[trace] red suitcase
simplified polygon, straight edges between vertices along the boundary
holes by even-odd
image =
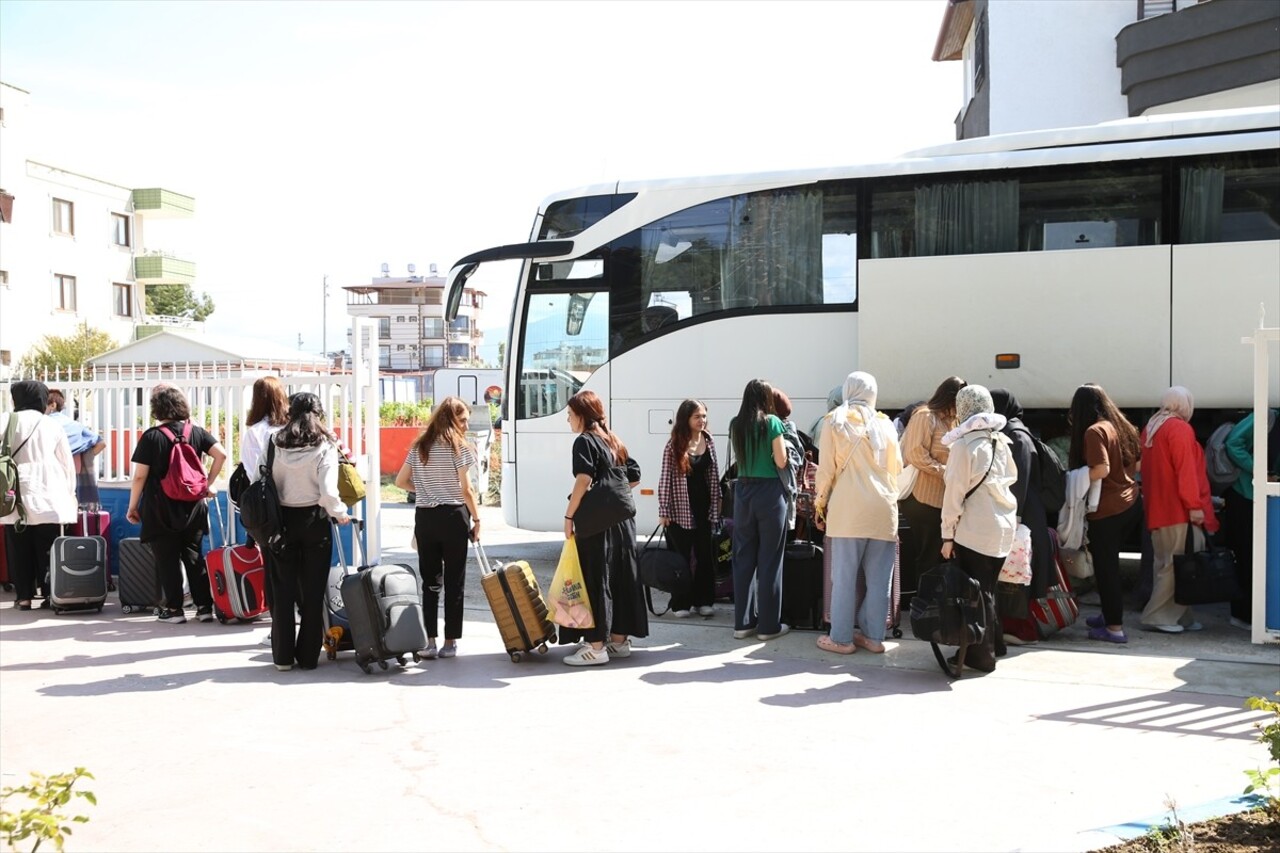
[[[84,505],[79,512],[71,535],[78,536],[99,536],[104,538],[107,548],[107,553],[111,554],[111,537],[110,532],[111,522],[109,512],[99,509],[93,510]],[[108,590],[113,591],[117,588],[108,564],[107,573]]]
[[[258,547],[229,542],[228,529],[214,505],[209,516],[218,518],[224,546],[212,549],[206,554],[206,564],[216,618],[224,624],[233,619],[250,621],[258,618],[268,610],[266,596],[266,577],[263,556]]]

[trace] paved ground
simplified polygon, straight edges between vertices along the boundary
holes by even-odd
[[[274,850],[744,850],[1085,851],[1142,831],[1171,798],[1181,810],[1229,811],[1246,782],[1242,771],[1266,760],[1242,700],[1280,689],[1280,646],[1256,647],[1226,622],[1225,608],[1201,613],[1206,631],[1176,637],[1131,631],[1129,647],[1102,647],[1085,639],[1082,623],[1051,642],[1014,650],[994,674],[949,682],[938,670],[927,645],[908,639],[889,643],[889,653],[838,658],[815,649],[816,634],[801,631],[769,643],[732,640],[728,606],[710,620],[656,619],[634,656],[581,672],[559,664],[563,647],[516,665],[504,653],[478,583],[471,579],[461,656],[364,676],[347,654],[310,672],[277,673],[270,665],[265,625],[164,624],[109,607],[101,616],[0,610],[0,773],[6,786],[25,781],[27,772],[89,768],[99,802],[67,846],[70,851]],[[558,536],[505,529],[498,510],[484,510],[489,556],[528,560],[548,582],[561,544]],[[384,514],[385,561],[406,562],[411,509],[392,506]]]

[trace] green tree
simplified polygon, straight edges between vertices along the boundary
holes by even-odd
[[[33,345],[19,364],[20,372],[52,373],[69,374],[76,371],[81,371],[85,362],[89,359],[116,348],[117,344],[107,332],[89,327],[88,322],[82,322],[71,336],[46,335],[39,343]]]
[[[175,317],[183,317],[199,322],[204,320],[215,311],[214,303],[207,293],[196,294],[189,284],[164,284],[162,285],[151,285],[146,288],[145,300],[147,314]]]

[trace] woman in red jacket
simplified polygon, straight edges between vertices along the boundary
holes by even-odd
[[[1195,535],[1197,548],[1203,540],[1203,531],[1216,532],[1218,524],[1213,508],[1203,452],[1188,421],[1195,408],[1191,392],[1182,386],[1173,386],[1163,394],[1160,409],[1149,421],[1142,433],[1143,446],[1141,488],[1147,526],[1151,533],[1154,554],[1152,594],[1140,618],[1145,628],[1171,633],[1200,629],[1188,607],[1175,603],[1173,557],[1184,552],[1188,524],[1201,528]]]

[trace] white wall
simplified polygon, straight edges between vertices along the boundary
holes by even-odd
[[[1160,105],[1154,106],[1145,111],[1143,115],[1159,115],[1194,111],[1228,109],[1274,105],[1280,104],[1280,80],[1274,80]]]
[[[1121,71],[1116,65],[1116,34],[1136,19],[1137,0],[990,0],[988,10],[990,121],[991,135],[1043,128],[1088,125],[1128,117],[1127,99],[1121,94]]]

